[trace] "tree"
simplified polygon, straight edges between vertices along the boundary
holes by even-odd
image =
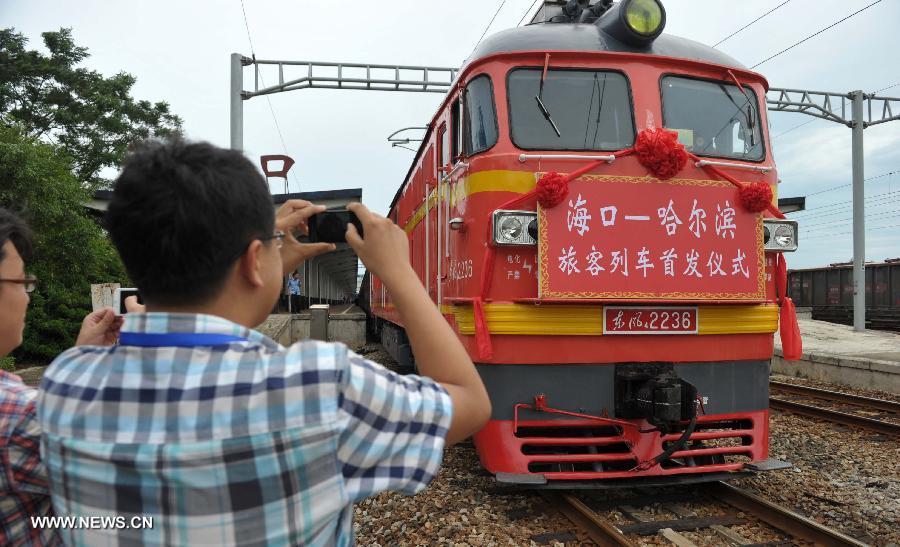
[[[38,277],[38,289],[33,293],[22,347],[14,354],[21,362],[48,361],[73,344],[82,319],[90,310],[90,284],[104,282],[127,282],[126,274],[115,250],[96,220],[90,216],[85,207],[91,192],[73,175],[71,158],[54,146],[39,141],[18,126],[0,126],[0,206],[20,213],[36,233],[35,259],[28,267],[29,272]]]
[[[17,122],[29,138],[42,140],[60,146],[72,160],[72,169],[76,179],[91,190],[109,186],[109,181],[102,178],[101,171],[107,167],[118,167],[130,144],[151,137],[168,136],[181,131],[181,119],[170,111],[167,102],[152,102],[132,98],[130,92],[137,79],[124,71],[108,78],[96,71],[77,66],[89,56],[88,49],[75,45],[71,29],[63,28],[56,32],[46,32],[41,35],[50,56],[34,50],[26,50],[27,39],[12,28],[0,29],[0,115],[7,121]]]

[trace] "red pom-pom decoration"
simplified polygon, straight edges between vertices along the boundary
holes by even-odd
[[[663,180],[671,178],[680,172],[687,162],[688,156],[684,146],[678,142],[678,133],[660,128],[649,128],[640,132],[635,143],[634,149],[641,164],[645,167],[656,177]]]
[[[568,180],[565,176],[555,172],[551,172],[542,176],[538,182],[536,189],[537,199],[541,206],[545,208],[553,208],[563,201],[568,196]]]
[[[752,213],[757,213],[766,210],[771,204],[773,197],[773,193],[769,184],[760,181],[749,184],[744,184],[739,190],[739,198],[741,203],[745,209]]]

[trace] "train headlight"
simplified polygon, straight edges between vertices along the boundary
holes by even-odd
[[[531,230],[526,229],[532,221],[536,221],[536,213],[524,211],[509,211],[499,210],[494,212],[493,217],[493,240],[494,244],[499,246],[518,245],[532,245],[536,244],[536,239],[530,234]]]
[[[631,30],[639,34],[647,36],[654,35],[661,27],[663,20],[663,11],[660,3],[656,0],[633,0],[628,2],[625,8],[624,18],[626,23]]]
[[[786,226],[780,226],[776,228],[774,238],[775,236],[775,243],[780,247],[789,247],[793,245],[794,237],[794,232],[790,227]]]
[[[501,219],[500,224],[500,230],[501,240],[510,242],[519,240],[522,234],[522,223],[517,217],[506,217]]]
[[[666,12],[661,0],[621,0],[594,22],[603,32],[624,43],[637,47],[648,47],[663,31],[666,24]]]
[[[766,251],[775,252],[792,252],[797,250],[798,246],[798,225],[796,221],[788,220],[782,220],[766,219],[764,222],[764,246]]]

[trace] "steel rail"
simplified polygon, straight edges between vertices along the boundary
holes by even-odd
[[[794,538],[811,542],[816,545],[827,546],[845,546],[862,547],[866,544],[765,499],[758,495],[719,481],[704,484],[704,492],[712,498],[725,503]],[[583,502],[571,494],[543,491],[542,494],[545,499],[591,538],[598,545],[608,545],[629,546],[634,545],[618,527],[600,516]]]
[[[773,397],[770,397],[770,407],[818,419],[829,421],[840,424],[864,429],[891,436],[900,436],[900,424],[893,423],[826,409]]]
[[[740,510],[748,513],[777,529],[787,533],[796,538],[805,540],[821,546],[848,546],[863,547],[867,545],[850,537],[790,510],[773,503],[757,495],[722,482],[715,482],[708,485],[708,492],[714,497]]]
[[[613,524],[602,518],[580,500],[570,494],[541,491],[543,497],[553,506],[589,536],[596,544],[601,546],[614,545],[629,547],[634,546]]]
[[[892,401],[859,396],[845,393],[827,390],[800,385],[774,381],[770,381],[770,386],[779,391],[806,396],[824,399],[835,402],[846,403],[879,410],[900,414],[900,403]]]

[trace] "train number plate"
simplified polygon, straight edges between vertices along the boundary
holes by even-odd
[[[697,307],[603,307],[603,334],[643,335],[648,334],[698,334],[698,316]]]

